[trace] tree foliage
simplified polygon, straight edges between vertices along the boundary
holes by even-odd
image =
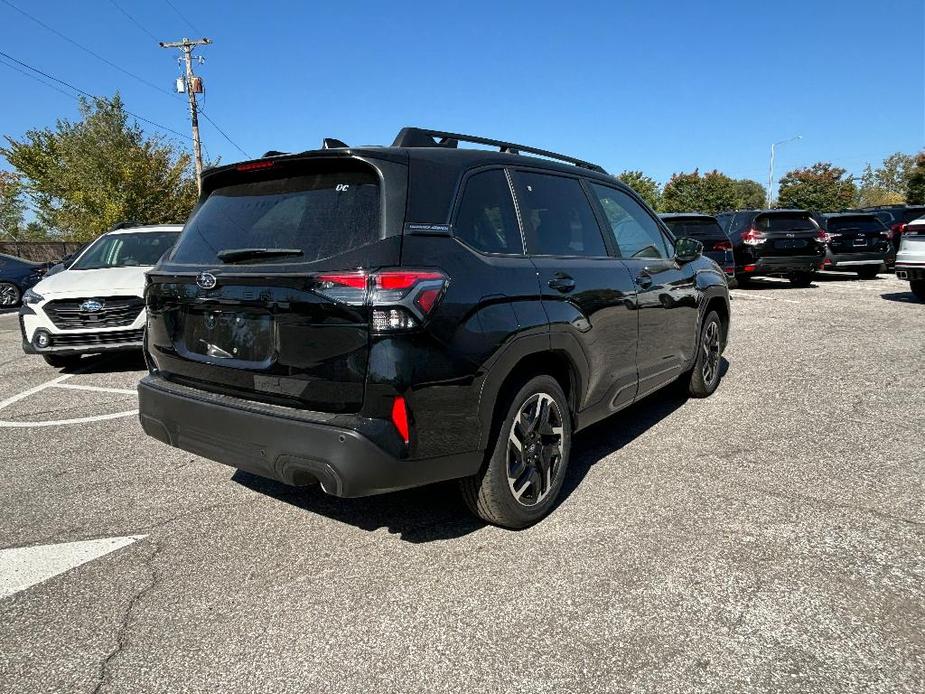
[[[24,197],[22,184],[18,176],[13,173],[5,171],[0,171],[0,238],[7,240],[18,240],[23,230],[24,215],[26,207]]]
[[[778,207],[810,209],[822,212],[837,211],[854,205],[857,194],[857,187],[847,175],[847,171],[828,162],[819,162],[809,167],[789,171],[781,178],[778,199]]]
[[[627,170],[619,174],[618,178],[632,189],[654,210],[659,210],[661,193],[658,183],[652,178],[646,175],[642,171],[636,170]]]
[[[696,170],[690,173],[677,173],[673,175],[662,191],[661,210],[667,212],[701,212],[713,214],[728,210],[753,208],[763,206],[765,194],[764,188],[755,181],[747,179],[736,180],[717,170],[710,171],[702,175]]]
[[[760,209],[764,207],[766,202],[766,188],[760,183],[754,180],[748,179],[739,179],[735,181],[737,202],[736,203],[736,209]]]
[[[909,204],[921,205],[925,204],[925,150],[915,156],[914,162],[909,171],[906,188],[906,202]]]
[[[914,164],[915,157],[901,152],[897,152],[885,158],[879,167],[874,168],[868,163],[860,178],[861,183],[858,194],[859,204],[863,206],[902,203],[905,199],[909,176]]]
[[[7,136],[7,146],[0,151],[17,171],[33,204],[40,224],[78,240],[90,240],[118,222],[159,223],[183,221],[195,203],[197,195],[195,179],[191,172],[191,157],[160,136],[147,137],[137,123],[130,122],[117,93],[113,99],[82,100],[80,106],[81,121],[75,122],[59,119],[54,129],[29,130],[21,141]]]

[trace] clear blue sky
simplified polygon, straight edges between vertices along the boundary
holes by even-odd
[[[916,152],[925,142],[925,4],[921,0],[841,1],[561,2],[316,2],[172,0],[187,22],[164,0],[114,0],[161,41],[205,34],[216,42],[204,50],[205,111],[252,157],[268,149],[291,151],[316,147],[325,135],[353,143],[389,143],[402,125],[417,125],[493,136],[564,152],[599,162],[612,172],[638,168],[664,182],[674,171],[718,168],[731,175],[766,181],[769,143],[800,134],[804,140],[780,148],[777,172],[826,159],[855,172],[895,151]],[[184,133],[189,132],[183,101],[144,85],[97,60],[0,2],[0,42],[3,51],[92,93],[110,96],[119,89],[128,109]],[[176,52],[162,49],[108,0],[9,0],[51,26],[127,70],[170,91],[177,73]],[[0,64],[0,133],[19,137],[27,128],[51,126],[57,117],[75,118],[76,102]],[[228,162],[244,157],[211,126],[203,122],[203,138],[209,154]]]

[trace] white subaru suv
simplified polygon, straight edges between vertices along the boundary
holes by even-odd
[[[146,317],[144,298],[145,274],[175,243],[182,229],[181,225],[127,226],[118,225],[115,229],[102,235],[91,244],[64,270],[45,278],[23,294],[20,312],[20,323],[25,353],[41,354],[50,365],[60,368],[74,365],[85,354],[141,348]]]
[[[907,224],[901,238],[900,246],[896,256],[895,269],[897,278],[909,281],[912,293],[921,301],[925,301],[925,215]]]

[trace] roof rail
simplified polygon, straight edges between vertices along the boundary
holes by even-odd
[[[589,162],[546,150],[508,142],[475,136],[413,127],[404,127],[398,134],[393,143],[392,147],[437,147],[456,148],[459,142],[463,142],[498,147],[501,152],[516,154],[529,153],[565,162],[600,173],[608,173],[603,167]]]

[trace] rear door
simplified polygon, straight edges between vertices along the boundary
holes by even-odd
[[[828,236],[828,244],[832,253],[840,255],[863,254],[882,252],[887,252],[887,228],[875,215],[830,216],[826,221],[826,232]]]
[[[635,313],[635,286],[626,265],[610,254],[586,191],[579,178],[529,170],[516,170],[511,174],[527,248],[539,277],[543,303],[550,325],[552,347],[584,354],[585,364],[579,367],[586,382],[585,401],[578,404],[580,409],[597,406],[614,410],[631,403],[635,396],[637,376],[636,359],[637,324]]]
[[[699,305],[694,278],[693,264],[679,265],[674,259],[673,246],[653,216],[636,200],[624,191],[594,182],[590,187],[600,205],[600,210],[610,229],[616,251],[633,278],[636,286],[638,330],[637,366],[639,373],[638,399],[676,378],[684,369],[691,357],[697,330]]]
[[[269,402],[331,412],[356,412],[362,405],[369,350],[369,317],[365,302],[367,287],[362,272],[398,263],[401,237],[387,235],[387,229],[401,229],[406,167],[392,162],[370,162],[341,158],[280,162],[261,168],[242,167],[213,176],[205,183],[210,192],[189,220],[171,255],[148,275],[148,351],[162,376],[199,387]]]
[[[783,212],[768,212],[757,215],[753,223],[753,230],[758,233],[753,235],[758,243],[753,245],[761,256],[781,257],[788,256],[817,256],[821,251],[818,235],[820,230],[808,212]]]

